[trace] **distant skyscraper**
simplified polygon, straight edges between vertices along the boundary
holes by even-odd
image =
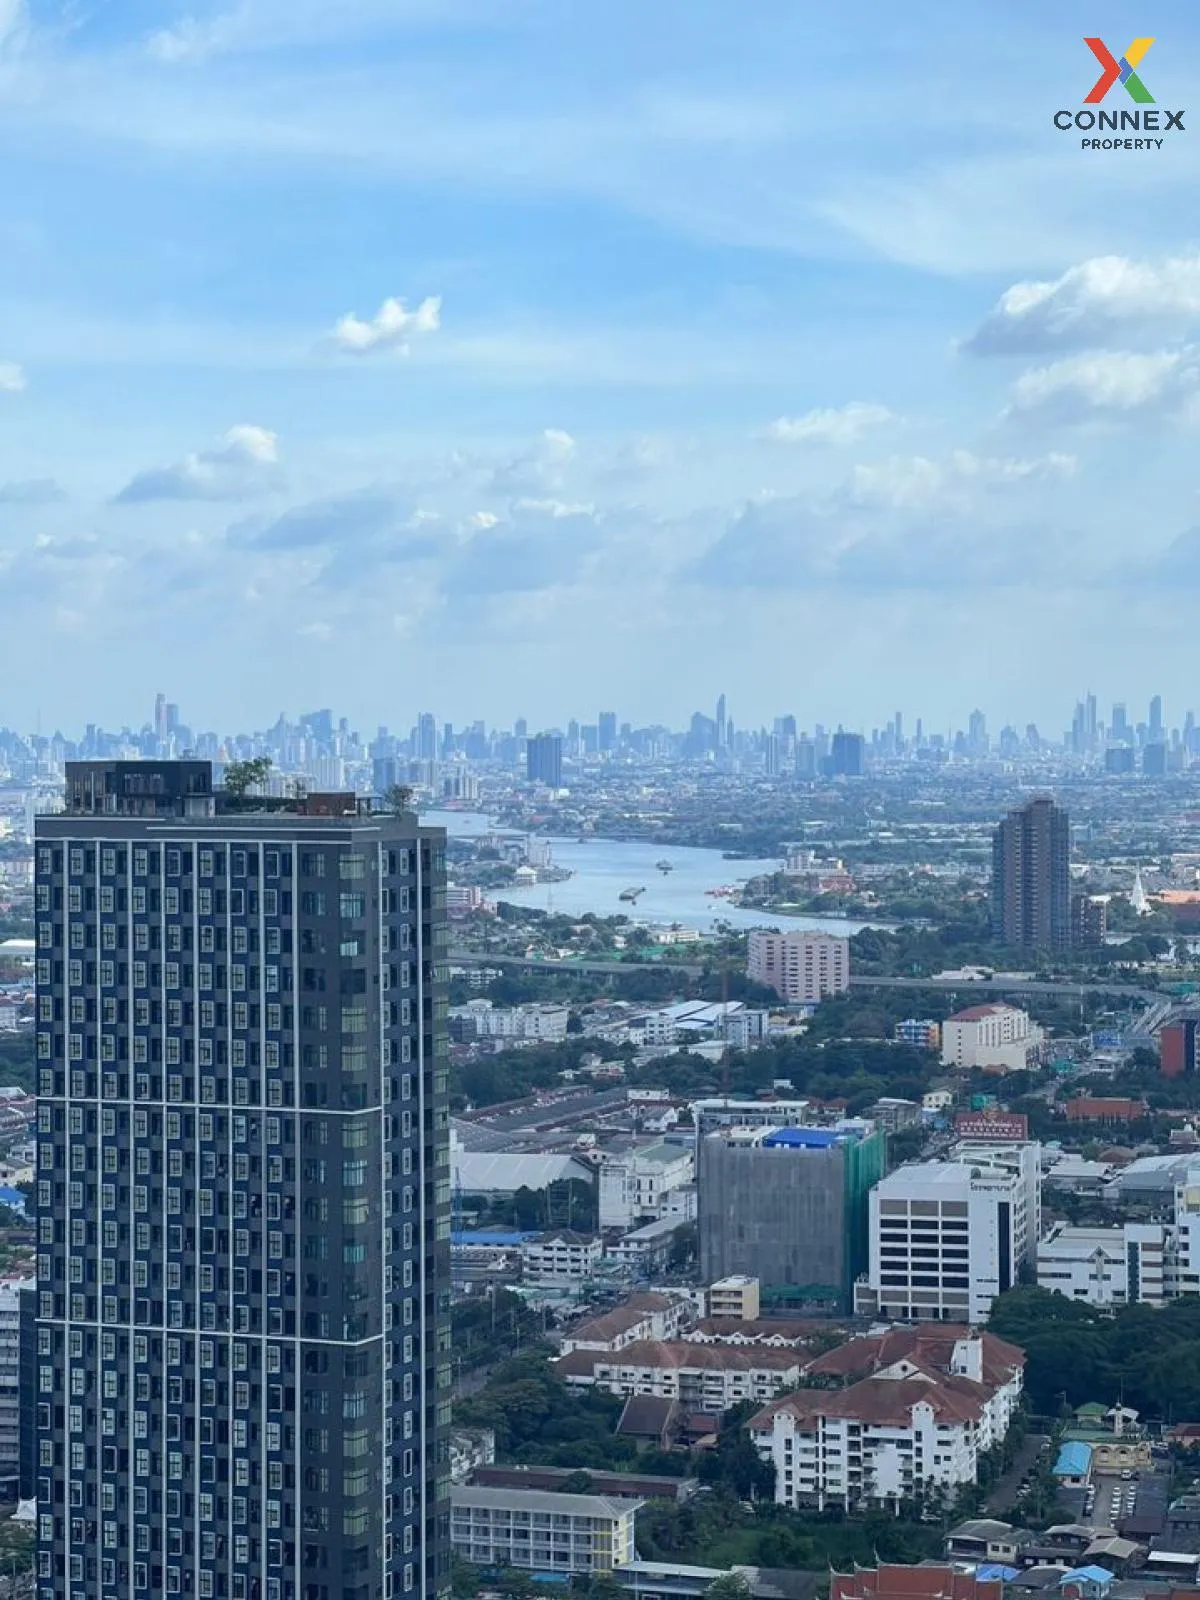
[[[449,1194],[444,955],[444,834],[407,817],[360,812],[353,795],[235,806],[214,795],[207,761],[67,763],[66,812],[37,820],[38,1139],[36,1202],[39,1255],[25,1402],[38,1506],[37,1595],[56,1600],[243,1600],[314,1596],[430,1600],[448,1585]]]
[[[689,731],[685,745],[685,752],[689,758],[695,759],[702,758],[715,748],[717,743],[717,724],[699,711],[692,714]]]
[[[427,712],[421,714],[418,720],[416,758],[422,760],[436,760],[438,752],[438,740],[436,720],[432,713]]]
[[[783,741],[780,735],[773,733],[765,736],[764,745],[764,772],[767,777],[778,777],[781,770],[781,753],[783,746]]]
[[[562,751],[563,741],[561,735],[543,733],[529,740],[527,744],[527,779],[532,783],[539,783],[555,789],[562,787]]]
[[[828,760],[828,771],[830,776],[862,776],[864,769],[864,743],[861,734],[848,732],[839,729],[832,737],[830,754]]]
[[[1142,755],[1142,767],[1143,775],[1149,777],[1160,777],[1165,775],[1167,768],[1167,748],[1165,743],[1160,740],[1153,742],[1147,742],[1143,748]]]
[[[903,722],[903,716],[901,711],[897,710],[894,716],[894,728],[895,746],[898,753],[902,753],[904,749]]]
[[[726,697],[724,693],[718,696],[716,711],[716,740],[718,749],[726,748],[727,741],[727,704]]]
[[[1128,724],[1126,703],[1120,702],[1113,704],[1112,711],[1111,737],[1114,743],[1123,743],[1129,740],[1132,734]]]
[[[528,724],[526,719],[523,717],[517,719],[514,725],[514,736],[519,739],[523,739],[527,737]]]
[[[1068,814],[1047,797],[1040,797],[1013,811],[996,828],[993,839],[992,914],[994,936],[1008,946],[1048,950],[1067,948],[1071,942],[1070,831]]]
[[[968,745],[972,754],[983,755],[988,752],[989,746],[985,715],[982,711],[977,709],[970,714],[968,732]]]
[[[1089,692],[1086,698],[1085,711],[1086,750],[1091,753],[1096,750],[1098,742],[1098,723],[1097,698],[1094,694]]]
[[[1149,713],[1148,738],[1151,743],[1161,742],[1163,734],[1162,699],[1160,695],[1156,695],[1150,700]]]
[[[610,752],[617,747],[617,723],[616,714],[609,711],[601,711],[598,718],[599,748],[602,753]]]
[[[1132,745],[1124,744],[1114,744],[1105,751],[1105,772],[1110,775],[1128,775],[1134,773],[1136,751]]]

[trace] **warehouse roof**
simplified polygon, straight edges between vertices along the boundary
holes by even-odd
[[[458,1150],[452,1153],[452,1185],[468,1193],[514,1192],[523,1187],[533,1190],[543,1189],[553,1182],[573,1178],[590,1181],[591,1169],[569,1154],[529,1154],[478,1152]]]

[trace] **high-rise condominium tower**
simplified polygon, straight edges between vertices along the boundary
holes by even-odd
[[[448,1262],[449,1194],[444,968],[444,835],[409,816],[372,814],[345,795],[259,801],[214,795],[207,762],[69,762],[65,814],[37,819],[38,1288],[27,1408],[35,1414],[39,1600],[149,1600],[173,1594],[231,1600],[427,1600],[447,1584]]]
[[[1040,797],[1009,813],[997,827],[993,836],[992,916],[994,936],[1009,946],[1047,950],[1063,948],[1071,943],[1070,830],[1068,813],[1048,798]]]

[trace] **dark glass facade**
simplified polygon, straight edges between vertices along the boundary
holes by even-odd
[[[234,1600],[425,1600],[448,1587],[449,1221],[444,835],[400,816],[222,808],[191,775],[176,795],[171,763],[145,763],[134,815],[92,810],[39,819],[37,834],[38,1280],[35,1366],[25,1396],[36,1417],[39,1594],[43,1600],[143,1600],[169,1593]]]

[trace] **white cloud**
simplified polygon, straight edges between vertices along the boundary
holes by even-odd
[[[954,450],[943,463],[923,457],[894,457],[879,463],[856,466],[834,498],[838,504],[856,507],[890,507],[898,509],[922,509],[958,501],[973,489],[983,490],[1066,477],[1073,473],[1077,464],[1075,457],[1054,452],[1040,458],[983,457],[966,450]]]
[[[813,409],[798,417],[780,416],[765,429],[765,437],[773,442],[785,443],[845,445],[855,442],[871,429],[892,421],[892,412],[880,404],[853,401],[840,408]]]
[[[0,392],[17,393],[22,392],[27,386],[26,376],[21,366],[12,362],[0,362]]]
[[[116,496],[118,503],[135,503],[158,500],[239,500],[278,486],[278,441],[276,433],[257,425],[243,424],[230,427],[217,448],[188,454],[179,462],[136,475]]]
[[[226,48],[237,32],[237,14],[227,14],[203,22],[192,16],[185,17],[173,27],[157,31],[147,40],[146,51],[155,59],[165,64],[185,64],[202,62]]]
[[[490,486],[495,492],[510,494],[533,494],[561,487],[565,470],[570,466],[576,455],[576,442],[569,433],[557,428],[548,428],[542,432],[531,448],[496,467],[491,476]]]
[[[1149,353],[1129,352],[1097,352],[1071,357],[1025,372],[1014,385],[1008,415],[1051,415],[1065,423],[1103,416],[1118,417],[1160,408],[1170,410],[1186,402],[1200,384],[1200,363],[1193,347]]]
[[[386,299],[373,318],[365,320],[350,312],[340,319],[333,330],[332,340],[342,352],[361,355],[385,348],[407,354],[410,337],[436,332],[441,324],[441,296],[428,296],[412,311],[407,310],[404,301],[395,297]]]
[[[1139,262],[1111,254],[1084,261],[1052,281],[1021,281],[1008,288],[964,348],[975,354],[1025,353],[1062,347],[1103,343],[1116,330],[1165,318],[1188,319],[1200,317],[1200,255],[1167,259],[1157,263]]]

